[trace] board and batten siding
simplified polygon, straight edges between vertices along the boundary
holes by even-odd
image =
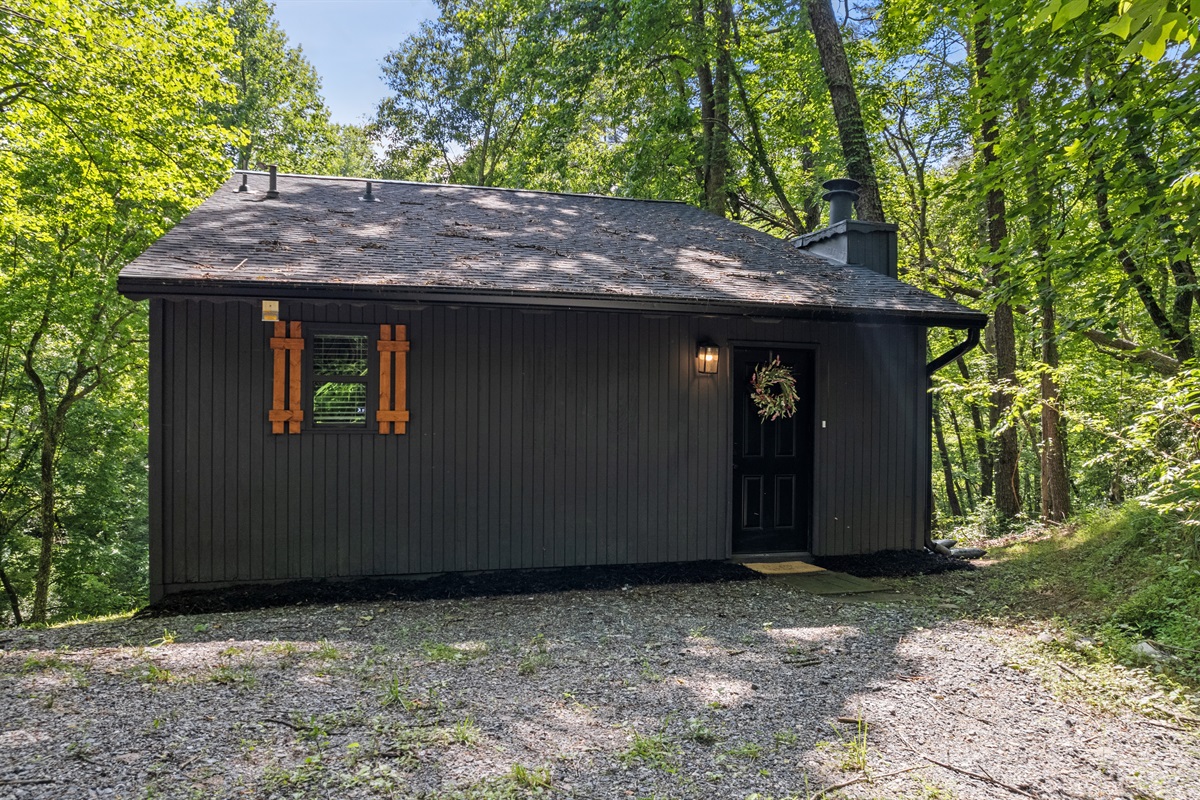
[[[731,556],[731,345],[761,343],[814,346],[816,359],[812,552],[819,555],[921,547],[927,509],[925,330],[915,327],[589,311],[437,306],[407,309],[384,305],[282,302],[281,319],[312,323],[408,325],[408,406],[412,415],[407,434],[314,432],[274,435],[267,420],[272,381],[271,326],[260,321],[257,301],[156,299],[151,301],[151,595],[244,582],[505,569],[723,559]],[[716,377],[697,374],[694,361],[700,339],[722,345],[721,369]]]

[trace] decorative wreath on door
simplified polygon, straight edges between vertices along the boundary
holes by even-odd
[[[762,420],[788,418],[795,414],[798,398],[795,377],[791,368],[781,364],[780,356],[776,355],[772,361],[756,366],[751,377],[751,397]]]

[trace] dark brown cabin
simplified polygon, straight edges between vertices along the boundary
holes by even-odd
[[[273,194],[263,173],[235,176],[120,274],[119,289],[130,298],[150,300],[150,507],[152,600],[181,590],[286,580],[740,558],[749,555],[847,554],[922,547],[930,513],[926,330],[933,325],[977,331],[985,316],[895,279],[895,227],[843,220],[796,246],[685,204],[557,193],[282,175]],[[777,354],[794,369],[800,391],[799,411],[790,419],[762,423],[750,402],[749,371]],[[704,372],[701,347],[715,347],[715,372]]]

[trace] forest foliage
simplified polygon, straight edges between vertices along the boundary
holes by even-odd
[[[825,0],[437,0],[437,16],[397,45],[381,66],[388,93],[367,127],[331,125],[314,68],[281,31],[266,0],[36,0],[0,10],[0,285],[0,566],[10,618],[45,620],[117,610],[144,603],[146,584],[146,313],[114,292],[116,272],[211,190],[229,169],[277,162],[283,170],[680,199],[788,239],[822,226],[821,182],[850,174],[866,184],[858,215],[899,225],[902,278],[990,314],[984,345],[940,371],[934,380],[934,487],[939,525],[993,528],[1024,519],[1062,520],[1078,509],[1139,498],[1176,523],[1200,524],[1200,367],[1196,365],[1197,237],[1200,233],[1200,86],[1196,86],[1200,8],[1179,0],[976,0],[958,5],[916,0],[881,0],[836,6]],[[950,348],[962,334],[937,329],[930,334],[931,357]]]

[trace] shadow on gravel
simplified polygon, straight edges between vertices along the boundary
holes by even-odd
[[[760,580],[763,576],[741,565],[720,561],[693,562],[438,574],[433,576],[406,578],[290,581],[174,594],[140,611],[135,618],[150,618],[192,614],[241,611],[297,605],[404,600],[413,601],[560,592],[574,590],[604,590],[640,586]],[[970,562],[923,551],[886,551],[867,555],[820,557],[814,560],[819,567],[860,577],[906,577],[976,569]]]
[[[194,614],[243,611],[284,606],[400,600],[413,601],[527,594],[540,594],[576,590],[608,590],[639,586],[759,580],[763,576],[740,565],[719,561],[696,562],[459,573],[446,573],[428,577],[388,579],[315,580],[253,585],[225,589],[188,592],[171,595],[139,612],[134,618],[147,618]]]

